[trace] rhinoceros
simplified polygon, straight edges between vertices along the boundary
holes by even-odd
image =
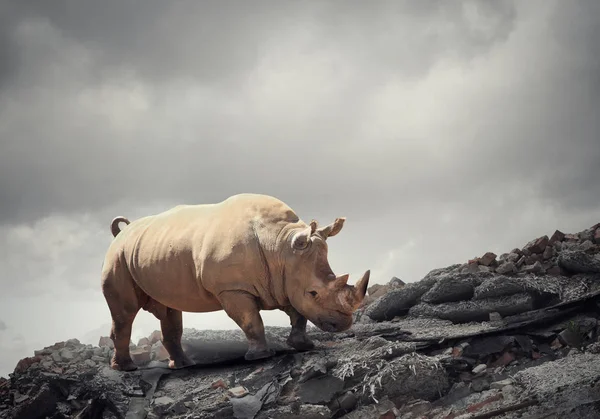
[[[370,274],[368,269],[354,287],[348,284],[349,274],[335,275],[329,264],[327,239],[338,234],[344,225],[345,217],[336,218],[333,223],[320,227],[314,219],[307,224],[284,202],[272,196],[246,193],[231,196],[218,203],[179,205],[163,212],[131,221],[121,216],[112,219],[111,230],[114,237],[104,258],[101,277],[102,290],[112,317],[111,337],[115,347],[111,367],[116,370],[131,371],[137,368],[130,355],[129,348],[133,321],[140,309],[150,312],[160,321],[163,345],[169,354],[169,368],[181,368],[193,364],[182,348],[181,341],[183,329],[182,312],[210,312],[223,310],[244,332],[248,345],[244,359],[253,360],[271,357],[276,353],[267,345],[260,310],[282,310],[290,317],[291,330],[286,342],[298,351],[310,350],[315,346],[306,334],[307,320],[326,332],[343,332],[351,327],[354,313],[365,297]]]

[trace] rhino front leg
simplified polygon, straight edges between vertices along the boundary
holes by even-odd
[[[304,351],[313,349],[315,345],[308,337],[306,333],[307,319],[291,306],[287,306],[283,311],[289,316],[292,329],[288,338],[287,342],[290,346],[299,351]]]
[[[249,347],[245,355],[245,360],[253,360],[271,357],[275,355],[275,351],[269,349],[266,340],[263,322],[259,312],[259,308],[255,297],[248,293],[240,291],[227,291],[220,294],[219,299],[224,310],[231,319],[235,321],[242,330],[247,338]]]

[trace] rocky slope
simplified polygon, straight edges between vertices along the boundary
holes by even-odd
[[[197,365],[177,371],[166,369],[166,354],[157,331],[131,347],[139,371],[123,373],[108,368],[112,342],[102,337],[98,346],[82,345],[76,340],[58,343],[20,361],[8,380],[0,378],[0,418],[142,418],[146,417],[201,418],[550,418],[600,418],[600,344],[597,340],[600,314],[600,224],[577,234],[554,233],[551,237],[544,236],[499,257],[489,252],[468,262],[432,271],[419,282],[406,284],[394,277],[388,284],[371,286],[365,306],[356,313],[356,324],[347,333],[331,334],[312,328],[309,333],[316,344],[315,350],[298,354],[284,343],[290,329],[267,327],[268,340],[278,353],[273,359],[249,362],[242,359],[247,346],[241,331],[184,331],[185,348]]]

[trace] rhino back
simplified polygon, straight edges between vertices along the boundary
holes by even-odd
[[[143,218],[133,222],[116,237],[115,242],[120,238],[120,246],[131,274],[140,287],[150,296],[168,306],[175,307],[174,301],[186,300],[187,312],[195,304],[201,305],[221,292],[232,289],[248,291],[273,303],[272,293],[282,294],[269,288],[273,286],[265,276],[269,271],[265,266],[265,259],[277,253],[277,237],[284,227],[301,223],[295,213],[283,202],[265,195],[241,194],[216,204],[202,205],[181,205],[159,214]],[[198,295],[197,299],[190,300],[190,295]]]

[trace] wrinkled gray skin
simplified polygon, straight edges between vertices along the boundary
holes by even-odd
[[[181,205],[159,214],[142,218],[131,222],[123,217],[115,218],[110,227],[115,237],[106,254],[102,271],[102,289],[113,319],[111,334],[116,349],[111,367],[120,370],[132,370],[136,368],[129,354],[129,345],[133,320],[140,309],[151,312],[160,320],[164,346],[170,354],[170,367],[177,368],[192,364],[181,348],[182,312],[207,312],[223,310],[243,329],[250,345],[245,359],[265,358],[275,354],[267,345],[260,310],[281,309],[289,315],[292,327],[288,343],[298,350],[310,349],[314,346],[306,335],[307,318],[325,332],[342,332],[352,325],[353,313],[362,303],[368,285],[369,270],[355,287],[347,284],[348,274],[335,276],[327,260],[327,239],[338,234],[342,229],[345,219],[339,218],[329,225],[319,228],[314,220],[307,225],[283,202],[270,196],[253,194],[239,194],[216,204]],[[118,226],[120,222],[128,224],[121,232]]]

